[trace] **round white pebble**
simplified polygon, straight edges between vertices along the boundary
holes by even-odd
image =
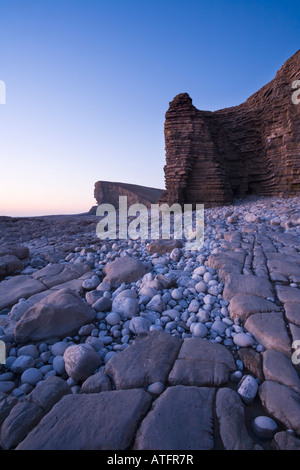
[[[171,294],[172,298],[175,300],[180,300],[182,297],[182,291],[179,289],[174,289]]]
[[[156,382],[151,384],[150,384],[147,389],[150,394],[157,396],[161,394],[164,390],[164,384],[161,382]]]
[[[121,321],[121,316],[116,312],[110,312],[106,317],[106,319],[105,319],[108,324],[112,326],[119,324]]]
[[[207,333],[208,333],[208,329],[207,328],[203,323],[199,322],[198,324],[197,322],[193,328],[193,334],[194,336],[203,338],[206,337]]]

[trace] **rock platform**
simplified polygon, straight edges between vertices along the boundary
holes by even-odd
[[[205,210],[205,244],[194,254],[175,244],[158,253],[152,240],[101,242],[92,234],[97,221],[91,216],[87,225],[71,219],[74,233],[63,239],[48,220],[31,221],[32,236],[20,235],[20,226],[28,221],[0,220],[2,231],[13,242],[1,239],[0,264],[8,266],[6,256],[14,256],[23,264],[13,261],[0,284],[0,338],[6,345],[6,363],[0,366],[0,445],[2,449],[27,449],[202,450],[300,449],[300,387],[297,345],[300,338],[300,236],[299,198],[251,198],[228,207]],[[61,258],[49,262],[49,254],[60,253]],[[48,225],[48,235],[37,230]]]

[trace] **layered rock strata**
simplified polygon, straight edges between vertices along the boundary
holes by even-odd
[[[176,203],[204,203],[206,207],[231,203],[235,197],[241,198],[248,194],[267,196],[274,195],[285,196],[298,194],[300,190],[300,106],[292,101],[293,90],[292,84],[300,78],[300,49],[283,66],[277,73],[274,79],[240,105],[212,112],[199,110],[192,104],[192,100],[187,93],[178,94],[170,104],[165,121],[165,136],[166,164],[164,168],[166,188],[161,197],[159,202]]]
[[[105,203],[113,204],[117,208],[119,204],[119,196],[127,196],[127,204],[130,205],[137,203],[142,204],[149,208],[151,204],[156,204],[163,190],[155,188],[131,184],[115,182],[101,181],[95,182],[94,192],[94,196],[96,200],[99,205]]]

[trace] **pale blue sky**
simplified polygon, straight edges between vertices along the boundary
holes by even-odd
[[[188,92],[199,109],[213,110],[239,104],[272,79],[285,61],[299,49],[300,1],[216,0],[0,0],[0,80],[6,81],[6,105],[0,105],[0,215],[35,215],[55,213],[76,213],[86,211],[94,204],[93,187],[97,180],[110,180],[163,188],[165,156],[163,130],[165,113],[171,100],[179,93]]]

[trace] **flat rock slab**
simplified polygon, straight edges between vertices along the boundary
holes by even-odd
[[[229,308],[230,310],[230,317],[234,319],[239,317],[244,323],[251,314],[266,312],[280,311],[280,307],[272,302],[265,299],[265,298],[254,295],[238,294],[231,299]]]
[[[175,239],[176,240],[157,240],[153,242],[147,244],[147,251],[151,254],[156,253],[160,254],[164,254],[168,252],[172,252],[174,248],[181,248],[183,243],[179,240]]]
[[[289,246],[295,248],[300,248],[300,241],[299,236],[295,236],[287,233],[274,233],[273,236],[275,239],[284,245]]]
[[[95,310],[85,304],[79,295],[70,290],[58,290],[49,295],[25,312],[18,322],[16,323],[14,335],[17,342],[38,341],[45,339],[56,337],[58,338],[70,335],[77,331],[81,326],[94,320],[96,314]]]
[[[278,312],[272,312],[270,313],[259,313],[251,315],[245,322],[245,327],[255,338],[259,342],[267,349],[273,349],[281,352],[290,358],[291,350],[290,340],[287,331],[282,313]]]
[[[291,388],[298,393],[300,393],[300,380],[296,371],[290,358],[278,351],[272,350],[268,350],[263,353],[263,372],[266,380],[270,380],[278,382]]]
[[[300,326],[300,300],[299,302],[295,302],[289,301],[285,303],[284,306],[286,317],[288,320],[296,325]]]
[[[226,252],[227,251],[216,254],[213,254],[209,256],[208,262],[208,266],[217,269],[219,269],[225,265],[229,264],[233,262],[240,266],[242,270],[242,268],[244,264],[245,256],[245,252],[243,251],[230,251]]]
[[[300,450],[300,439],[296,438],[292,433],[286,431],[283,431],[276,433],[274,437],[274,443],[276,450]]]
[[[0,310],[12,306],[18,302],[20,298],[27,298],[42,291],[46,290],[46,286],[41,282],[37,280],[33,279],[27,275],[18,275],[7,280],[3,280],[0,284]]]
[[[257,276],[249,275],[240,275],[235,274],[227,276],[223,293],[223,297],[227,300],[231,300],[235,296],[239,294],[247,294],[254,295],[265,298],[273,297],[273,293],[272,284],[266,279]]]
[[[126,389],[142,387],[146,387],[155,382],[166,382],[169,372],[172,367],[177,356],[183,340],[181,340],[164,332],[156,331],[142,333],[138,335],[132,345],[111,358],[104,368],[104,372],[114,382],[116,389]]]
[[[268,267],[270,272],[275,274],[278,273],[288,277],[293,276],[300,276],[300,265],[294,262],[283,260],[269,260],[267,261],[267,265]]]
[[[244,406],[238,394],[234,390],[224,387],[226,388],[221,388],[217,391],[216,400],[216,412],[219,423],[220,434],[225,450],[249,450],[253,449],[253,442],[248,433],[245,425]]]
[[[236,366],[232,355],[226,347],[217,343],[213,343],[201,338],[188,338],[183,343],[173,368],[169,374],[168,381],[169,385],[179,385],[212,386],[216,386],[227,383],[230,371],[236,370]]]
[[[259,388],[259,395],[263,405],[271,415],[277,419],[289,429],[293,429],[298,434],[300,434],[300,395],[290,388],[276,382],[266,380]]]
[[[142,389],[132,389],[134,390],[106,391],[101,393],[68,395],[62,398],[23,441],[18,445],[17,450],[123,450],[129,448],[138,424],[148,411],[152,400],[150,395]]]
[[[224,252],[216,254],[210,255],[208,262],[208,266],[218,270],[219,271],[218,275],[221,280],[225,280],[227,276],[232,275],[240,275],[242,272],[244,263],[245,255],[243,252],[235,252],[231,251],[229,252]]]
[[[26,401],[21,401],[14,406],[9,415],[2,424],[0,436],[0,444],[3,449],[6,450],[16,447],[39,422],[45,413],[43,411],[37,404]]]
[[[9,414],[12,408],[16,405],[17,401],[18,401],[16,397],[10,396],[9,396],[5,393],[0,392],[0,427]]]
[[[214,447],[213,434],[213,415],[212,408],[215,391],[213,388],[187,387],[181,385],[168,388],[154,403],[153,407],[141,424],[136,437],[134,449],[143,450],[210,450]]]
[[[55,376],[50,376],[36,387],[35,389],[24,398],[24,401],[32,402],[39,406],[45,412],[43,413],[48,413],[53,406],[57,402],[65,395],[71,393],[71,390],[67,382],[59,377]]]
[[[55,264],[49,265],[32,274],[31,277],[41,282],[49,289],[55,286],[80,277],[87,272],[91,271],[91,268],[87,264],[81,263],[76,264],[71,264],[67,265],[61,264]]]
[[[136,259],[129,256],[124,256],[113,261],[105,266],[103,270],[106,276],[103,281],[108,283],[113,287],[119,287],[123,282],[128,283],[134,282],[140,279],[146,272],[144,264],[140,261]]]
[[[275,288],[279,299],[282,303],[291,302],[300,302],[300,289],[294,287],[279,285],[278,284]]]
[[[289,324],[290,330],[292,337],[293,342],[296,341],[300,340],[300,327],[295,325],[291,323]]]
[[[260,382],[264,381],[263,369],[262,358],[261,354],[259,353],[254,349],[250,347],[243,347],[238,350],[238,355],[240,359],[243,363],[245,368],[249,370]]]
[[[52,376],[45,380],[11,410],[8,416],[5,420],[1,428],[0,442],[3,449],[8,449],[16,447],[39,422],[46,413],[50,411],[54,404],[60,400],[65,394],[71,394],[71,390],[67,383],[62,379],[56,376]]]

